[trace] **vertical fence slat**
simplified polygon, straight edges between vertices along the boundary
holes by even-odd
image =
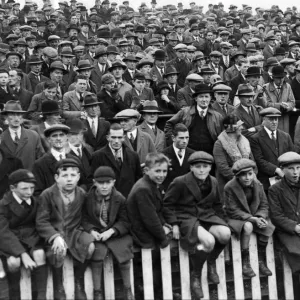
[[[104,281],[105,299],[109,300],[114,299],[115,299],[114,277],[114,275],[113,262],[111,253],[109,253],[106,257],[104,261]]]
[[[219,256],[217,260],[216,261],[216,266],[217,272],[219,276],[220,282],[217,286],[218,290],[218,299],[227,300],[227,287],[226,283],[225,264],[225,255],[224,250]]]
[[[205,262],[204,267],[203,265],[201,280],[203,293],[204,295],[204,299],[207,300],[205,299],[210,299],[209,290],[209,288],[207,278],[207,262]]]
[[[249,247],[250,263],[253,270],[256,274],[256,276],[251,278],[252,294],[252,298],[255,299],[261,299],[261,289],[259,271],[258,259],[257,244],[257,239],[255,234],[251,234]]]
[[[180,267],[181,287],[181,293],[182,299],[186,300],[190,300],[191,299],[190,280],[190,274],[189,261],[188,252],[187,252],[181,248],[180,243],[179,244],[179,259]]]
[[[168,300],[172,300],[173,299],[172,286],[172,277],[171,264],[170,245],[162,249],[160,249],[161,259],[162,278],[163,290],[163,299]]]
[[[266,255],[267,265],[270,270],[271,270],[272,274],[272,276],[269,276],[268,279],[268,283],[269,299],[278,299],[277,285],[276,278],[275,258],[274,253],[274,247],[273,238],[271,237],[270,236],[269,241],[266,250]]]
[[[66,299],[74,299],[74,288],[75,281],[74,283],[74,278],[73,259],[68,256],[66,256],[65,261],[63,267],[63,283],[66,295]]]
[[[85,290],[87,297],[87,299],[93,299],[93,284],[92,271],[91,267],[88,267],[85,272],[84,280],[85,284]]]
[[[154,300],[153,279],[152,260],[152,256],[151,249],[143,249],[141,250],[142,264],[143,279],[144,295],[144,299],[147,300]]]
[[[133,295],[135,295],[134,284],[134,270],[133,263],[133,259],[131,259],[130,262],[130,272],[131,286],[131,290]]]
[[[31,274],[30,270],[26,270],[22,265],[21,270],[21,277],[20,281],[21,299],[24,300],[30,300],[32,299],[31,280]]]
[[[283,256],[283,273],[284,287],[285,299],[291,300],[294,299],[293,284],[292,272],[290,267],[286,259],[285,255],[281,255]]]
[[[232,256],[232,260],[234,275],[234,285],[235,299],[239,299],[241,300],[245,299],[244,290],[243,277],[242,273],[242,269],[241,250],[240,243],[235,236],[231,237]]]
[[[54,299],[53,288],[53,281],[52,270],[50,266],[48,269],[47,287],[46,295],[47,299]]]

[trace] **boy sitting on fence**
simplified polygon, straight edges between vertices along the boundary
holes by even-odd
[[[130,273],[130,261],[133,257],[133,243],[132,238],[129,234],[130,225],[128,219],[125,203],[126,199],[114,186],[116,179],[115,173],[111,167],[105,166],[100,166],[94,173],[94,184],[88,193],[86,201],[84,205],[82,225],[85,230],[91,234],[94,238],[95,251],[91,258],[91,262],[94,290],[94,300],[99,300],[103,299],[102,284],[103,262],[109,250],[118,261],[124,286],[124,300],[133,300],[134,298],[131,290]]]
[[[13,172],[9,177],[10,191],[6,193],[0,203],[0,255],[2,262],[0,258],[0,299],[20,299],[20,267],[22,263],[25,268],[32,271],[33,286],[35,291],[34,298],[38,300],[42,300],[46,299],[46,290],[48,270],[46,264],[46,257],[43,248],[43,242],[35,228],[35,221],[37,210],[37,200],[33,195],[35,185],[36,181],[34,176],[29,170],[22,169]],[[6,272],[9,285],[9,295],[5,274]]]
[[[197,299],[203,297],[203,293],[201,283],[201,276],[202,268],[206,260],[208,261],[208,278],[215,284],[219,284],[219,278],[216,269],[215,261],[223,250],[230,239],[231,233],[224,218],[224,214],[221,206],[217,180],[209,174],[214,160],[210,154],[202,151],[192,153],[188,160],[191,170],[188,174],[175,178],[167,190],[164,200],[165,209],[164,214],[166,221],[173,226],[173,237],[180,240],[181,247],[185,250],[190,252],[190,257],[193,269],[191,284],[191,288],[194,295]]]
[[[236,176],[225,185],[225,204],[227,215],[229,218],[228,223],[233,232],[241,239],[242,255],[242,271],[244,276],[251,277],[256,276],[250,264],[249,257],[249,246],[250,236],[252,232],[256,232],[258,239],[259,270],[262,275],[271,276],[272,272],[268,268],[266,264],[266,245],[267,247],[269,237],[273,234],[275,228],[268,216],[268,210],[269,210],[267,198],[264,191],[263,186],[256,178],[254,171],[256,167],[255,162],[249,159],[243,158],[234,163],[232,170],[235,175]]]

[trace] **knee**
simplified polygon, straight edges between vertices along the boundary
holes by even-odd
[[[220,230],[220,233],[217,238],[218,242],[222,244],[227,244],[230,239],[231,235],[231,232],[229,228],[224,226],[225,227]]]
[[[38,266],[43,265],[46,263],[46,257],[45,253],[43,249],[38,249],[40,250],[36,250],[33,252],[33,256],[34,260]]]
[[[8,258],[7,261],[8,270],[11,272],[16,272],[20,269],[21,263],[21,261],[19,257],[14,257],[12,256]]]
[[[6,275],[4,267],[1,258],[0,260],[0,279],[5,277]]]
[[[252,223],[248,222],[246,222],[243,227],[244,234],[249,235],[253,232],[253,227]]]
[[[94,253],[95,251],[95,244],[93,243],[92,242],[89,246],[88,250],[87,259],[90,259]]]
[[[214,236],[210,234],[211,235],[209,235],[204,239],[202,243],[203,243],[204,249],[205,247],[206,252],[211,252],[214,248],[215,244],[215,240]]]

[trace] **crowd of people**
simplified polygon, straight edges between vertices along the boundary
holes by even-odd
[[[275,5],[268,9],[231,5],[226,11],[223,4],[209,5],[207,11],[192,1],[186,9],[181,3],[159,7],[155,0],[148,5],[142,2],[136,11],[127,0],[121,5],[114,2],[96,0],[95,5],[89,9],[75,0],[54,3],[44,0],[42,8],[28,0],[23,8],[13,0],[8,0],[0,9],[0,175],[0,299],[20,299],[20,265],[31,270],[33,299],[46,300],[48,265],[52,267],[54,299],[67,299],[63,284],[63,265],[67,254],[74,260],[75,299],[85,300],[84,275],[87,265],[91,265],[95,300],[104,299],[102,283],[103,262],[109,251],[119,266],[124,288],[123,300],[143,299],[143,285],[140,281],[141,257],[132,251],[135,247],[152,249],[155,300],[162,298],[162,284],[159,249],[167,247],[172,239],[179,240],[182,248],[188,252],[191,265],[191,290],[195,299],[203,298],[201,279],[203,265],[207,261],[208,279],[214,284],[220,283],[215,262],[234,234],[241,240],[242,271],[246,279],[261,275],[273,276],[266,262],[266,248],[270,237],[275,234],[279,251],[284,252],[294,274],[295,285],[299,285],[300,259],[300,120],[297,113],[300,96],[300,17],[295,6],[284,11]],[[249,260],[249,240],[252,232],[257,233],[259,274],[255,274]],[[130,262],[134,258],[136,296],[131,291]],[[182,298],[174,291],[174,299]]]

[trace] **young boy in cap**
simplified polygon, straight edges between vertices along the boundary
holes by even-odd
[[[190,172],[187,174],[174,179],[166,193],[164,200],[165,209],[164,214],[165,221],[173,226],[173,238],[180,239],[180,243],[183,249],[190,252],[190,258],[192,263],[193,269],[191,284],[192,291],[197,298],[203,298],[201,282],[201,276],[202,268],[206,260],[208,261],[208,278],[215,284],[219,284],[219,278],[216,269],[215,261],[223,250],[230,239],[231,233],[224,218],[224,214],[220,200],[217,180],[209,174],[211,170],[214,159],[210,154],[202,151],[197,151],[190,155],[188,161],[190,164]]]
[[[82,230],[81,226],[82,216],[82,207],[86,197],[85,192],[77,185],[80,178],[80,166],[78,161],[72,158],[61,159],[56,165],[54,178],[56,182],[41,193],[36,219],[36,227],[39,234],[45,241],[45,249],[48,261],[52,267],[54,292],[54,299],[66,299],[63,283],[63,264],[68,250],[74,260],[75,294],[75,299],[87,299],[84,288],[84,284],[85,260],[90,258],[94,251],[93,236]]]
[[[94,289],[94,300],[98,300],[103,299],[102,290],[102,283],[103,261],[109,250],[118,262],[122,277],[124,286],[124,300],[134,300],[131,290],[130,279],[130,261],[133,257],[132,245],[133,243],[131,236],[129,235],[130,225],[127,215],[125,203],[126,199],[121,193],[116,190],[115,185],[116,176],[112,168],[107,166],[100,166],[94,173],[93,185],[87,196],[83,211],[83,219],[82,224],[84,229],[92,235],[94,239],[95,250],[93,255],[91,261]]]
[[[6,267],[4,271],[3,263],[0,258],[0,288],[1,299],[20,299],[20,268],[22,263],[25,268],[32,270],[32,277],[36,292],[36,299],[41,300],[46,299],[46,294],[47,276],[48,272],[46,264],[46,257],[43,248],[43,243],[36,230],[36,226],[35,222],[38,202],[33,196],[36,181],[34,175],[29,171],[25,169],[20,169],[10,174],[9,179],[10,191],[6,193],[0,203],[0,240],[2,241],[0,245],[0,255],[5,262]],[[2,275],[7,273],[10,290],[9,297],[5,284],[5,279]]]
[[[242,255],[242,271],[244,276],[253,277],[256,275],[251,267],[249,259],[249,246],[250,236],[252,232],[257,233],[258,241],[259,270],[262,275],[270,276],[273,274],[268,268],[266,264],[266,249],[269,237],[271,237],[275,228],[269,218],[269,208],[267,198],[264,191],[263,186],[256,178],[255,173],[256,165],[254,161],[246,158],[242,158],[234,163],[232,170],[235,176],[235,177],[226,184],[225,189],[225,206],[228,218],[229,216],[228,224],[234,233],[241,239]]]

